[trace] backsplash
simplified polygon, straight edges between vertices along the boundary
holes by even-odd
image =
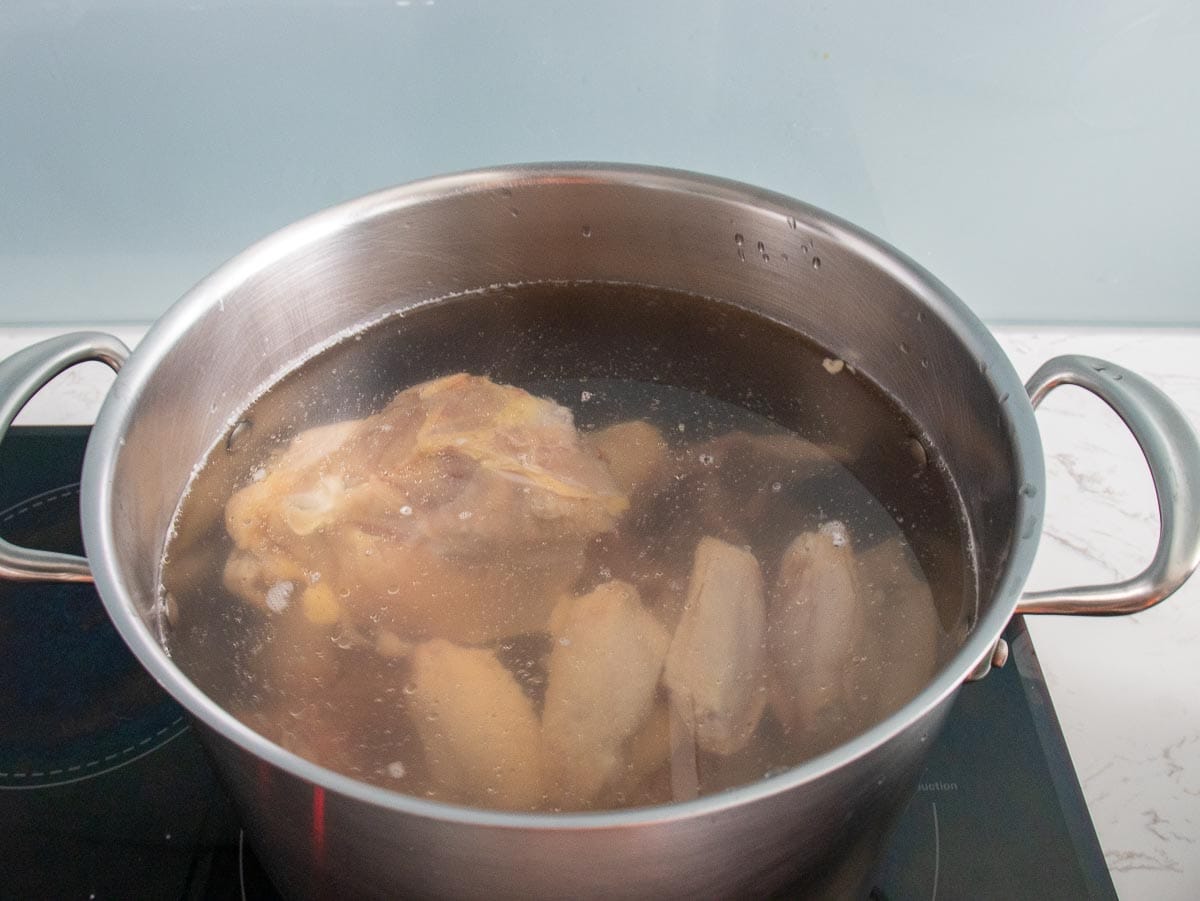
[[[822,206],[884,237],[927,266],[988,320],[1200,323],[1200,257],[1191,246],[1200,230],[1200,108],[1199,7],[1183,1],[1056,5],[1016,0],[988,14],[951,3],[925,4],[919,14],[880,0],[856,4],[765,2],[466,3],[461,0],[372,0],[298,3],[155,0],[14,1],[0,5],[0,323],[151,320],[221,261],[288,221],[358,194],[427,175],[516,161],[594,159],[678,166],[756,183]]]

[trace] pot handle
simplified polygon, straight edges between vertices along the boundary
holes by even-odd
[[[102,361],[118,372],[130,354],[128,348],[117,338],[101,332],[79,332],[51,338],[23,349],[0,362],[0,442],[4,438],[13,420],[30,399],[49,382],[66,369],[85,361]],[[0,539],[0,578],[35,581],[82,582],[93,579],[87,561],[83,557],[20,547]]]
[[[1066,384],[1085,388],[1109,405],[1126,424],[1144,453],[1155,487],[1160,521],[1159,542],[1152,562],[1136,577],[1109,584],[1027,592],[1020,599],[1015,612],[1022,614],[1060,613],[1065,614],[1114,615],[1135,613],[1157,604],[1177,590],[1200,564],[1200,441],[1184,413],[1163,392],[1142,377],[1115,364],[1087,356],[1068,355],[1049,359],[1030,379],[1025,388],[1035,409],[1053,388]]]

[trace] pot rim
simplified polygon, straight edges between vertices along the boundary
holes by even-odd
[[[882,746],[943,703],[991,652],[1012,615],[1033,560],[1043,519],[1044,469],[1042,448],[1032,408],[1016,371],[988,329],[948,288],[917,263],[882,240],[840,218],[788,196],[731,180],[676,169],[596,162],[558,162],[499,166],[432,177],[371,193],[308,216],[254,243],[197,284],[158,319],[131,355],[105,399],[88,442],[81,483],[81,511],[85,546],[98,592],[122,638],[156,680],[201,723],[249,753],[308,782],[360,802],[441,821],[490,827],[542,830],[593,830],[661,823],[712,815],[809,784]],[[452,194],[578,182],[703,195],[796,219],[861,255],[911,291],[958,336],[976,359],[987,364],[986,377],[997,397],[1007,393],[1011,400],[1001,408],[1014,446],[1015,484],[1032,484],[1037,491],[1017,493],[1011,554],[1003,566],[992,599],[958,651],[907,704],[853,739],[777,775],[690,801],[611,811],[560,813],[528,813],[492,810],[428,800],[356,780],[289,752],[240,722],[201,690],[171,661],[130,602],[116,559],[112,526],[113,482],[119,448],[139,396],[159,364],[198,318],[265,266],[335,234],[351,224]]]

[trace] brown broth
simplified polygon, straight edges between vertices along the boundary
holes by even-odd
[[[680,796],[665,743],[665,732],[649,720],[677,711],[661,677],[638,727],[612,750],[619,760],[595,793],[515,795],[504,788],[512,772],[470,787],[447,784],[441,733],[415,720],[432,710],[414,676],[413,647],[439,637],[486,650],[512,680],[537,718],[546,700],[550,657],[564,640],[544,625],[509,634],[499,625],[482,640],[464,640],[462,630],[426,623],[404,635],[387,615],[369,615],[424,589],[402,581],[367,603],[348,596],[365,588],[341,575],[339,617],[315,623],[300,600],[314,574],[307,570],[265,604],[249,602],[225,586],[221,574],[234,547],[223,512],[231,496],[268,472],[293,437],[317,425],[362,418],[385,408],[399,390],[463,370],[551,399],[571,411],[582,442],[617,423],[640,419],[655,426],[668,447],[653,480],[632,491],[614,526],[580,536],[580,559],[568,577],[566,595],[579,597],[614,579],[629,582],[667,637],[674,636],[684,610],[697,544],[708,535],[752,553],[761,571],[766,606],[765,669],[753,676],[763,709],[748,740],[729,754],[698,748],[688,753],[701,795],[760,779],[829,749],[867,728],[913,697],[961,641],[976,600],[958,500],[933,448],[902,410],[866,379],[779,324],[716,301],[633,286],[575,284],[496,289],[447,300],[375,324],[298,367],[252,404],[200,468],[180,506],[163,565],[167,647],[177,664],[202,690],[269,739],[336,771],[402,792],[459,803],[523,809],[598,809],[666,803]],[[853,625],[820,627],[784,612],[790,604],[783,557],[798,534],[845,537],[858,613]],[[798,670],[778,661],[816,634],[839,635],[820,684],[794,685]],[[462,563],[488,572],[525,566],[521,560],[495,558]],[[408,510],[397,529],[411,529],[423,510]],[[807,456],[795,451],[797,435],[820,450]],[[789,697],[808,691],[811,703],[796,706]],[[838,703],[817,702],[821,692],[833,692]],[[549,553],[534,542],[523,553]]]

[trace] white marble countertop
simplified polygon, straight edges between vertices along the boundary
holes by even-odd
[[[1200,667],[1194,650],[1200,645],[1200,580],[1196,578],[1165,603],[1142,614],[1122,618],[1032,617],[1029,626],[1115,885],[1123,899],[1193,899],[1200,896]],[[1048,490],[1045,530],[1030,587],[1071,585],[1130,576],[1150,560],[1158,531],[1151,481],[1135,442],[1103,403],[1075,388],[1054,391],[1038,413],[1047,460]],[[1200,330],[1004,326],[994,330],[1023,378],[1055,354],[1077,352],[1106,358],[1149,377],[1180,403],[1200,429]],[[17,421],[26,424],[89,423],[113,377],[102,364],[85,364],[66,374],[35,398]],[[0,358],[40,338],[66,331],[61,328],[0,328]],[[137,343],[144,326],[107,327],[129,344]]]

